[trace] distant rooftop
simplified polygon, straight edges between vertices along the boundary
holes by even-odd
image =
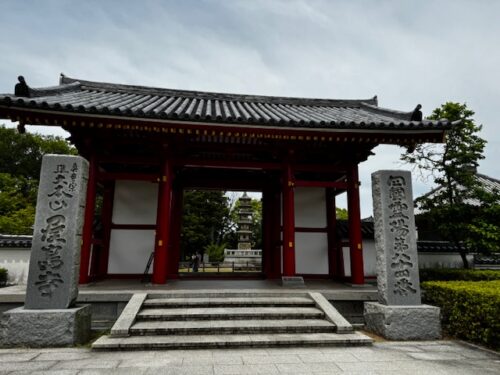
[[[495,191],[500,192],[500,180],[480,173],[475,173],[475,177],[478,182],[486,192],[491,193]],[[442,187],[438,187],[433,189],[427,193],[421,197],[429,197],[434,195],[442,189]],[[464,202],[475,206],[480,203],[473,199],[469,199]],[[415,213],[420,213],[423,211],[416,209]]]

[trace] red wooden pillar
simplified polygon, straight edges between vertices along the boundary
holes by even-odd
[[[170,221],[170,245],[169,243],[168,266],[169,270],[168,272],[169,278],[178,278],[178,273],[180,257],[180,251],[181,235],[182,223],[183,201],[183,190],[181,186],[174,186],[172,193],[172,209]]]
[[[171,160],[168,158],[162,162],[162,169],[159,182],[159,187],[157,213],[157,218],[155,242],[154,259],[152,282],[155,284],[166,284],[168,269],[167,263],[168,259],[169,228],[171,208],[172,178],[172,165]]]
[[[105,184],[104,187],[103,199],[102,214],[102,219],[103,233],[102,244],[99,262],[98,272],[98,276],[102,278],[103,277],[107,276],[108,272],[109,254],[111,231],[114,196],[114,191],[115,185],[114,180],[110,182]]]
[[[271,212],[271,223],[269,224],[271,237],[272,265],[271,278],[279,278],[282,273],[282,258],[281,251],[282,243],[281,221],[282,217],[281,212],[281,202],[282,198],[281,193],[281,189],[277,188],[273,188],[271,196],[270,208]]]
[[[283,253],[283,276],[295,276],[295,232],[294,197],[294,178],[292,168],[289,162],[286,165],[283,176]]]
[[[360,212],[359,189],[358,165],[352,165],[347,172],[347,183],[348,213],[349,235],[351,270],[351,282],[354,284],[364,284],[364,275],[363,254],[362,245],[361,222]]]
[[[80,263],[80,276],[79,280],[80,284],[85,284],[90,281],[89,274],[89,267],[92,244],[93,228],[93,222],[95,210],[96,194],[97,161],[95,156],[92,152],[89,159],[89,170],[87,186],[86,201],[84,216],[84,221],[82,235],[82,241]]]
[[[262,262],[262,269],[264,274],[266,278],[270,278],[273,272],[273,267],[272,263],[273,255],[272,224],[272,210],[271,212],[272,192],[269,188],[265,188],[262,193],[262,231],[263,239]]]
[[[336,216],[336,199],[335,190],[331,188],[326,188],[326,205],[327,225],[328,247],[328,254],[329,276],[332,277],[337,276],[337,268],[338,270],[336,253],[337,252],[336,239],[336,225],[337,221]]]

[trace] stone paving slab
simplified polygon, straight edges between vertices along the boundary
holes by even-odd
[[[0,349],[0,355],[6,360],[0,363],[0,374],[74,375],[109,374],[213,374],[239,374],[275,374],[306,375],[347,374],[370,375],[392,374],[403,375],[409,374],[466,375],[500,375],[500,354],[456,341],[434,341],[426,342],[412,341],[410,342],[378,342],[369,347],[324,347],[312,348],[302,347],[284,348],[177,350],[117,352],[98,352],[85,348],[19,349]],[[447,358],[451,353],[454,359]]]

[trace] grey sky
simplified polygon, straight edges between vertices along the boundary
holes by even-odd
[[[486,160],[481,162],[480,172],[500,178],[500,141],[496,111],[500,97],[500,21],[500,1],[333,1],[255,0],[103,1],[16,1],[0,0],[0,92],[12,92],[18,74],[23,74],[32,87],[55,85],[60,72],[77,78],[185,89],[272,95],[337,98],[366,98],[378,95],[380,106],[409,111],[421,102],[425,115],[446,101],[466,102],[476,113],[476,121],[484,125],[482,136],[487,139]],[[362,186],[362,216],[371,215],[370,173],[378,169],[398,168],[399,147],[384,146],[376,149],[376,155],[360,167]],[[415,180],[415,193],[421,194],[430,188]],[[54,132],[54,128],[29,127],[29,131]]]

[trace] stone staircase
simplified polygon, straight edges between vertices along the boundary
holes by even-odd
[[[95,350],[136,350],[159,349],[217,348],[287,346],[330,346],[369,345],[373,342],[369,337],[354,331],[352,327],[320,293],[247,293],[243,296],[236,292],[222,292],[205,295],[175,293],[170,295],[135,293],[113,327],[109,336],[100,337],[91,347]]]

